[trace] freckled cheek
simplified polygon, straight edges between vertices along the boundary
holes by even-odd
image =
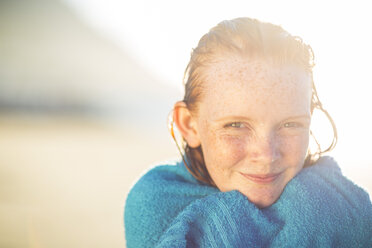
[[[219,149],[220,154],[224,161],[226,161],[225,166],[230,166],[230,167],[238,163],[239,161],[243,160],[246,155],[247,140],[243,137],[229,136],[222,136],[218,141]]]
[[[279,145],[279,149],[282,156],[287,159],[291,160],[295,163],[298,163],[299,161],[303,161],[304,158],[308,149],[309,138],[308,135],[298,135],[300,136],[296,136],[284,138],[280,139]]]

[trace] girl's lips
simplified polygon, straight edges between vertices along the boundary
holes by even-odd
[[[278,178],[281,173],[271,174],[251,174],[239,173],[242,175],[246,178],[256,183],[262,184],[266,184],[270,183],[274,181]]]

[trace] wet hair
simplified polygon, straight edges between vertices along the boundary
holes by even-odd
[[[203,82],[205,79],[203,72],[205,68],[220,61],[228,56],[238,56],[249,60],[262,59],[267,62],[277,65],[295,65],[302,69],[310,75],[312,91],[311,106],[311,113],[316,109],[320,110],[326,115],[332,126],[334,134],[331,145],[326,149],[322,150],[319,144],[310,130],[310,133],[317,145],[317,150],[313,153],[309,150],[304,162],[304,166],[310,166],[316,162],[322,154],[331,150],[335,147],[337,140],[337,131],[334,122],[329,114],[323,107],[318,96],[313,79],[312,70],[314,66],[314,54],[310,46],[304,43],[300,37],[293,36],[281,27],[273,24],[259,21],[255,19],[247,18],[237,18],[235,19],[222,21],[201,38],[196,48],[193,49],[190,60],[186,68],[184,76],[185,95],[183,101],[191,113],[196,113],[198,108],[198,104],[203,94]],[[215,184],[210,176],[206,167],[201,146],[192,149],[184,140],[182,146],[184,154],[181,154],[188,170],[197,180],[206,184],[215,186]],[[173,125],[171,132],[174,139]]]

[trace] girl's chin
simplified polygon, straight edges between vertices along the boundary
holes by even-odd
[[[268,207],[272,205],[277,201],[280,196],[280,194],[264,194],[258,195],[250,193],[250,194],[245,193],[241,192],[241,193],[247,197],[250,202],[251,202],[259,208],[264,208]]]
[[[269,207],[273,204],[274,204],[276,200],[272,201],[266,201],[268,202],[264,201],[256,202],[252,202],[255,206],[261,209],[268,207]]]

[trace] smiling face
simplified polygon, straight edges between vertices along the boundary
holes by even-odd
[[[252,202],[261,208],[269,206],[277,200],[288,182],[302,169],[308,146],[309,138],[311,87],[309,74],[297,66],[275,66],[259,60],[248,62],[240,58],[230,58],[209,66],[203,73],[207,77],[203,84],[203,90],[201,100],[197,103],[198,107],[196,113],[192,115],[196,124],[196,135],[201,145],[207,170],[218,188],[222,191],[238,190]]]

